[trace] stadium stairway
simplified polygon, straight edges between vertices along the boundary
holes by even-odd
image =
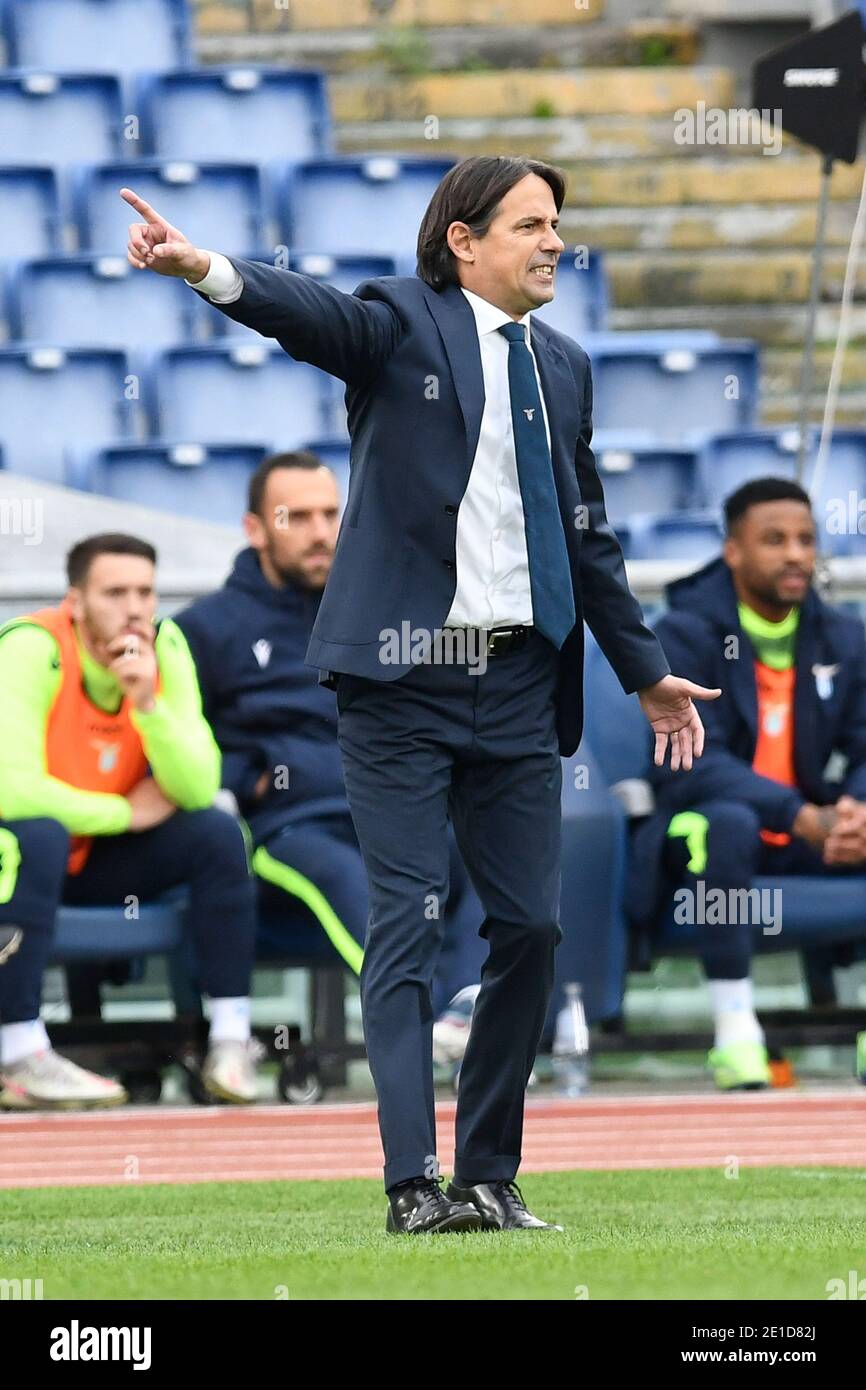
[[[561,225],[569,244],[601,248],[610,285],[611,329],[712,328],[724,336],[755,339],[762,347],[761,424],[794,419],[820,169],[817,156],[787,138],[778,156],[763,155],[759,145],[676,144],[673,117],[680,109],[747,107],[750,61],[807,27],[812,6],[805,0],[770,0],[759,9],[735,0],[668,0],[659,17],[646,18],[636,0],[356,0],[294,0],[284,7],[267,0],[197,0],[195,45],[200,62],[271,61],[326,70],[338,152],[449,154],[519,151],[550,157],[569,171],[571,192]],[[819,313],[812,419],[820,419],[836,327],[845,255],[863,170],[837,164],[830,187],[827,258]],[[837,424],[861,424],[866,403],[866,267],[859,267]]]

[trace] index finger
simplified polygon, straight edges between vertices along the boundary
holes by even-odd
[[[140,213],[151,226],[164,221],[151,205],[129,188],[122,188],[119,195]]]

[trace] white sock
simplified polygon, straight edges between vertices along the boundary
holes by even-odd
[[[250,1001],[248,997],[214,998],[210,1000],[210,1027],[209,1042],[230,1041],[248,1041],[251,1035],[250,1022]]]
[[[713,979],[708,980],[715,1025],[715,1045],[720,1048],[735,1042],[749,1041],[763,1043],[764,1034],[754,1011],[751,979],[747,977],[741,980]]]
[[[42,1020],[37,1018],[29,1021],[0,1025],[0,1059],[4,1065],[11,1066],[26,1057],[41,1051],[50,1050],[51,1044]]]

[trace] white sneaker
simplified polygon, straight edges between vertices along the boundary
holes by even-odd
[[[0,926],[0,965],[4,964],[18,949],[23,936],[19,928],[11,926]]]
[[[243,1104],[254,1102],[257,1098],[256,1055],[257,1050],[249,1042],[231,1041],[217,1041],[210,1045],[202,1070],[202,1081],[208,1093],[219,1099],[232,1103]]]
[[[462,1063],[468,1042],[475,1003],[480,989],[480,984],[465,987],[454,996],[443,1013],[433,1024],[433,1060],[437,1065],[446,1066]]]
[[[56,1109],[67,1110],[92,1107],[105,1107],[123,1104],[128,1100],[126,1091],[118,1083],[82,1068],[50,1048],[34,1053],[10,1065],[0,1065],[0,1109]]]

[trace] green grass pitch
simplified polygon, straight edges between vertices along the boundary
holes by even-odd
[[[510,1300],[639,1299],[826,1299],[829,1279],[848,1280],[850,1269],[866,1274],[866,1171],[853,1169],[742,1169],[735,1180],[718,1170],[583,1172],[526,1176],[521,1185],[531,1209],[566,1226],[565,1233],[484,1233],[422,1238],[385,1235],[385,1203],[380,1184],[372,1180],[223,1183],[0,1191],[0,1279],[41,1279],[44,1299],[506,1299]]]

